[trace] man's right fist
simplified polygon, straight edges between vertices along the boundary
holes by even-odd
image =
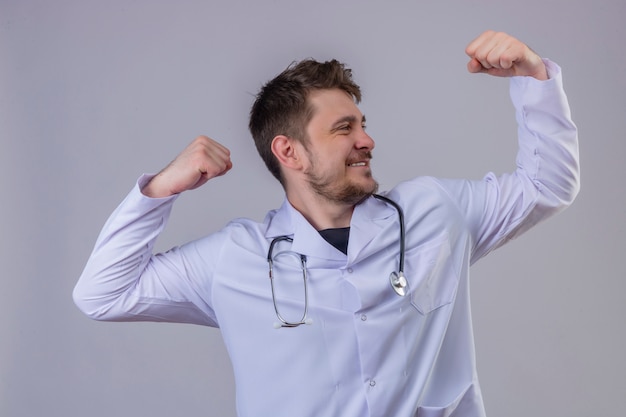
[[[192,142],[166,167],[155,176],[143,187],[142,192],[146,196],[154,198],[166,197],[199,187],[212,178],[223,175],[232,168],[229,149],[206,136],[199,136]]]

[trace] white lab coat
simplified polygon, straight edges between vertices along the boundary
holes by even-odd
[[[578,156],[576,127],[572,124],[558,66],[548,62],[551,79],[544,82],[521,77],[511,79],[511,94],[517,113],[520,146],[516,172],[498,177],[490,173],[482,181],[446,180],[424,177],[405,182],[385,193],[404,209],[406,228],[406,255],[405,274],[409,283],[409,295],[400,298],[389,285],[389,274],[399,267],[399,224],[396,209],[371,197],[356,207],[353,215],[347,256],[333,247],[286,201],[280,209],[270,212],[263,223],[238,218],[216,233],[161,254],[151,255],[154,242],[166,223],[175,198],[149,199],[138,190],[150,177],[143,177],[106,223],[74,292],[76,304],[90,317],[101,320],[126,321],[140,320],[194,323],[220,328],[234,368],[239,416],[374,416],[477,417],[485,415],[476,371],[468,286],[470,264],[541,220],[569,205],[578,191]],[[272,326],[277,320],[272,301],[266,256],[271,239],[285,235],[293,237],[293,243],[279,242],[273,253],[280,254],[275,264],[278,308],[286,319],[299,320],[304,308],[302,274],[298,261],[288,253],[305,254],[307,259],[310,325],[277,329]]]

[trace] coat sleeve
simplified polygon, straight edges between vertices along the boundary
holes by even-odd
[[[144,196],[139,189],[151,178],[143,175],[134,188],[112,214],[104,225],[86,265],[73,291],[74,302],[82,312],[92,319],[110,321],[163,321],[189,323],[218,326],[209,299],[210,295],[209,280],[205,279],[210,270],[206,265],[197,265],[197,259],[204,259],[209,263],[208,258],[196,256],[197,242],[192,242],[180,248],[174,248],[163,254],[153,254],[155,241],[166,225],[176,196],[154,199]]]
[[[539,81],[530,77],[513,77],[510,82],[510,95],[515,108],[518,127],[518,148],[515,171],[502,175],[488,174],[480,181],[441,180],[440,184],[463,215],[472,238],[471,263],[545,219],[569,206],[579,192],[579,164],[577,128],[572,120],[569,105],[564,91],[560,67],[545,59],[550,79],[545,81]]]

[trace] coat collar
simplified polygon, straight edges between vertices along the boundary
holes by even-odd
[[[289,236],[293,238],[292,251],[311,257],[331,260],[346,261],[346,256],[327,242],[311,224],[285,198],[281,207],[268,213],[264,223],[268,225],[264,235],[270,240],[280,236]],[[348,249],[348,262],[352,263],[362,255],[364,250],[388,222],[396,220],[397,214],[395,209],[387,204],[372,197],[370,197],[356,206],[351,221],[350,239]]]

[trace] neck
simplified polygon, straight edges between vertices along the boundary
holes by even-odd
[[[295,193],[287,193],[287,198],[291,205],[303,215],[316,230],[321,230],[335,228],[349,227],[354,209],[355,205],[330,201],[320,196],[313,194],[303,195]]]

